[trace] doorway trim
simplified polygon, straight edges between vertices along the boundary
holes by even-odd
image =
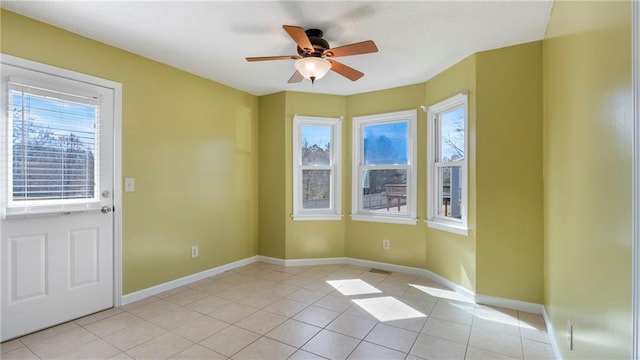
[[[113,200],[114,204],[113,223],[113,302],[114,306],[120,306],[122,301],[122,84],[117,82],[102,78],[41,63],[38,62],[0,53],[0,63],[65,78],[87,83],[111,89],[114,91],[113,130]]]
[[[632,342],[632,358],[636,359],[640,358],[640,45],[638,45],[640,41],[640,2],[636,1],[632,1],[632,101],[633,105],[632,118],[633,123],[632,186],[632,301],[633,323]]]

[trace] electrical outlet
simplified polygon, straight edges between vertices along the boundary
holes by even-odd
[[[569,349],[571,352],[573,349],[573,325],[571,321],[569,319],[567,322],[567,328],[568,334],[567,341]]]
[[[191,258],[195,258],[198,257],[199,253],[199,249],[197,245],[195,245],[191,247]]]
[[[390,241],[387,239],[383,239],[382,241],[382,245],[384,250],[389,250],[390,248]]]

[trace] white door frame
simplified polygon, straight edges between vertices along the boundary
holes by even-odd
[[[633,131],[632,200],[632,278],[632,310],[633,314],[632,353],[632,359],[640,359],[640,44],[640,2],[636,1],[632,1],[632,94],[633,112],[632,110]]]
[[[113,300],[114,306],[120,306],[122,302],[122,84],[117,82],[56,67],[17,57],[0,53],[0,63],[61,77],[96,85],[114,90],[113,133],[114,138],[113,141],[113,201],[114,203],[113,224]]]

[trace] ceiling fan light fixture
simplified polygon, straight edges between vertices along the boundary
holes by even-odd
[[[318,57],[306,57],[296,61],[295,66],[297,70],[303,77],[312,81],[312,82],[325,76],[331,68],[331,64],[328,60]]]

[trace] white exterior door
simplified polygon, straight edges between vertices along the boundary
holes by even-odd
[[[80,75],[78,81],[3,63],[1,69],[2,129],[1,133],[2,217],[0,221],[1,259],[1,340],[7,340],[114,306],[114,272],[113,159],[114,89],[89,83]]]

